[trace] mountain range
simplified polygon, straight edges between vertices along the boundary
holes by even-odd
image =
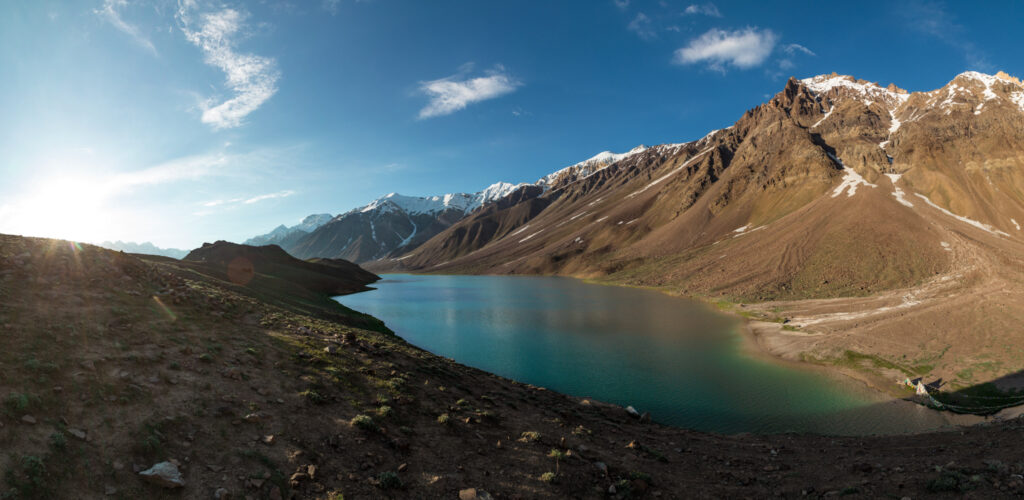
[[[114,242],[109,241],[105,241],[97,245],[104,248],[128,253],[163,256],[178,259],[183,259],[189,252],[186,250],[171,248],[161,248],[156,246],[150,242],[139,243],[133,242],[126,242],[118,240]]]
[[[452,193],[427,197],[404,196],[397,193],[390,193],[367,204],[336,216],[317,214],[307,216],[300,224],[293,226],[280,225],[269,233],[249,238],[244,244],[257,246],[275,244],[299,258],[339,258],[361,263],[384,258],[411,250],[486,205],[498,203],[508,205],[535,198],[549,190],[557,189],[566,183],[589,175],[605,167],[646,150],[646,146],[639,146],[625,153],[602,152],[584,161],[565,167],[546,176],[531,184],[495,183],[476,193]]]
[[[639,148],[597,166],[565,170],[514,199],[482,206],[417,246],[410,245],[363,265],[375,272],[565,275],[618,284],[650,287],[727,304],[744,304],[741,313],[769,319],[759,340],[768,351],[785,358],[841,363],[848,352],[865,353],[901,368],[880,369],[879,386],[889,384],[889,378],[927,372],[966,385],[980,380],[982,368],[1000,376],[999,366],[1018,366],[1013,353],[992,344],[1016,336],[1022,318],[1010,305],[1024,302],[1024,136],[1024,84],[1010,75],[964,72],[936,90],[916,92],[836,74],[789,80],[783,89],[766,102],[744,113],[733,125],[690,142]]]

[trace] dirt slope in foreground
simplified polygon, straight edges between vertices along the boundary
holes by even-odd
[[[1021,443],[1024,423],[1018,420],[942,434],[900,437],[720,436],[642,423],[620,408],[516,383],[424,352],[389,334],[380,324],[308,293],[303,307],[276,299],[270,291],[234,285],[182,263],[159,259],[150,261],[89,246],[77,249],[67,242],[0,236],[0,442],[3,498],[214,498],[218,491],[239,498],[459,498],[463,489],[476,488],[498,498],[652,498],[805,496],[914,497],[933,493],[981,498],[1024,493]],[[186,485],[173,491],[145,483],[136,472],[166,459],[179,463]],[[557,470],[552,483],[541,479]]]

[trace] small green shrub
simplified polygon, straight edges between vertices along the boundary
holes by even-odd
[[[443,413],[437,417],[437,421],[439,424],[446,425],[450,425],[452,422],[450,415],[447,413]]]
[[[392,471],[385,471],[380,473],[377,477],[378,486],[382,489],[388,490],[389,489],[399,489],[403,487],[403,483],[398,474]]]
[[[547,483],[553,483],[555,482],[557,478],[557,474],[552,472],[545,472],[540,476],[540,480]]]
[[[378,408],[377,411],[378,416],[382,418],[389,418],[394,415],[393,409],[389,406],[385,405]]]
[[[298,394],[303,397],[308,401],[314,404],[318,405],[322,405],[328,403],[328,399],[320,394],[314,390],[311,389],[303,391]]]
[[[380,429],[370,416],[364,414],[360,414],[352,418],[350,422],[352,426],[368,432],[375,432]]]
[[[536,442],[540,440],[542,436],[540,432],[534,431],[526,431],[521,434],[519,441],[524,442]]]
[[[67,439],[65,435],[61,432],[58,431],[51,434],[50,439],[50,446],[55,450],[61,451],[67,448]]]

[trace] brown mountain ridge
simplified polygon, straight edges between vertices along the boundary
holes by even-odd
[[[366,264],[370,270],[486,274],[561,274],[612,283],[658,287],[673,293],[744,304],[746,313],[772,320],[792,319],[786,330],[772,331],[769,351],[791,358],[833,360],[852,350],[903,364],[916,359],[927,374],[966,384],[984,377],[970,367],[983,362],[977,356],[997,356],[992,378],[1024,367],[1024,360],[1016,349],[1002,347],[1024,338],[1016,313],[1000,305],[1024,297],[1020,283],[1024,185],[1024,87],[1010,76],[965,72],[935,91],[913,92],[833,74],[788,81],[784,89],[767,102],[748,111],[731,126],[693,142],[655,146],[632,154],[602,169],[560,182],[540,195],[513,205],[478,211],[406,254]],[[873,373],[889,384],[901,371],[866,367]],[[991,312],[983,322],[970,319],[978,308]],[[899,345],[881,340],[899,334]]]

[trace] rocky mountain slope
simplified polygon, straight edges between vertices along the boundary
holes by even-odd
[[[240,256],[260,255],[274,261],[274,252],[215,244],[196,251],[196,260],[139,257],[68,242],[0,235],[0,374],[0,471],[0,496],[7,498],[626,498],[818,497],[849,496],[871,498],[966,494],[981,499],[1024,494],[1018,438],[1024,436],[1021,420],[922,436],[856,437],[717,435],[664,427],[601,402],[558,394],[491,375],[417,349],[391,334],[380,322],[353,312],[303,284],[310,268],[283,265],[244,285],[229,280],[224,266]],[[287,284],[302,301],[281,301],[277,287]]]
[[[940,313],[918,297],[952,292],[935,281],[956,285],[959,296],[990,297],[996,280],[1014,283],[998,293],[1018,291],[1024,196],[1024,88],[1014,77],[965,72],[935,91],[913,92],[833,74],[791,81],[769,101],[747,112],[732,126],[691,142],[638,149],[600,169],[566,176],[539,196],[472,214],[410,252],[366,265],[373,270],[505,274],[563,274],[625,284],[659,287],[686,295],[764,304],[765,318],[783,318],[806,300],[851,297],[888,297],[883,300],[837,301],[801,311],[804,331],[788,356],[838,360],[850,346],[892,362],[909,357],[928,374],[968,383],[984,376],[969,367],[985,354],[999,357],[991,376],[1024,368],[1024,359],[1014,353],[991,354],[990,342],[968,342],[961,329],[970,328],[986,339],[1024,338],[1014,312],[985,303],[998,311],[983,322],[942,323]],[[921,312],[898,349],[884,340],[852,342],[849,335],[871,339],[893,335],[892,322],[908,325],[910,311]],[[977,275],[980,269],[1004,270],[1003,275]],[[863,319],[884,316],[872,329]]]

